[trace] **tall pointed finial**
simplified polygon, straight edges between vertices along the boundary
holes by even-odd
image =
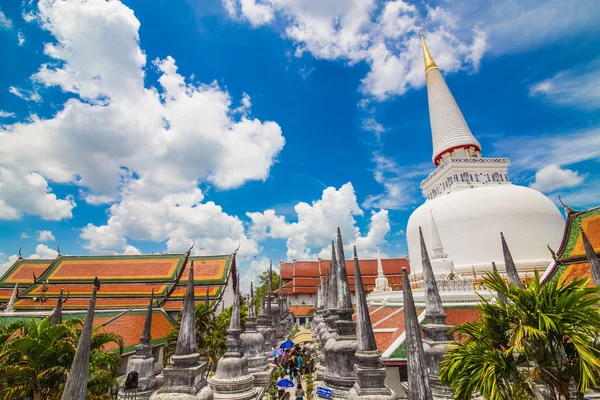
[[[580,225],[580,229],[585,250],[587,259],[589,264],[593,279],[596,286],[600,286],[600,261],[595,253],[594,249],[583,229]]]
[[[338,309],[353,309],[352,304],[347,272],[342,238],[340,229],[338,226],[337,231],[338,265]]]
[[[363,284],[356,247],[354,245],[354,271],[355,283],[357,323],[357,349],[360,351],[376,351],[378,350],[372,326],[367,303],[366,295]]]
[[[269,271],[268,284],[268,292],[266,300],[266,313],[270,319],[272,317],[271,302],[273,294],[272,285],[272,261],[270,261]]]
[[[175,355],[185,355],[197,353],[195,317],[194,308],[195,308],[194,293],[194,261],[192,260],[189,273],[186,291],[183,303],[182,312],[182,317],[176,348]]]
[[[433,253],[432,258],[434,259],[447,258],[447,254],[444,253],[444,249],[433,214],[433,213],[430,207],[431,222],[432,238],[432,247]]]
[[[228,331],[241,331],[241,327],[240,306],[240,297],[239,292],[235,294],[232,309],[230,323]]]
[[[329,284],[330,289],[329,292],[329,301],[328,305],[329,309],[338,309],[338,274],[339,272],[338,263],[336,258],[335,247],[333,240],[331,245],[332,249],[332,254],[331,258],[330,267],[331,274]]]
[[[264,292],[262,292],[261,295],[261,299],[259,311],[259,314],[266,314],[265,303],[265,299]]]
[[[405,322],[406,346],[408,377],[408,400],[433,400],[428,374],[419,324],[407,271],[405,267],[402,268],[403,282],[403,297]]]
[[[501,231],[501,239],[504,258],[506,271],[508,278],[510,283],[522,289],[524,289],[519,276],[511,254],[503,234]]]
[[[251,280],[250,294],[250,298],[249,311],[248,309],[249,315],[248,319],[254,322],[256,316],[255,315],[255,311],[254,294],[253,283]]]
[[[188,257],[191,253],[191,252],[195,245],[195,240],[194,240],[190,248],[188,249],[187,253]]]
[[[151,328],[153,312],[154,292],[154,287],[152,290],[151,296],[148,307],[146,316],[143,330],[142,335],[140,338],[140,344],[148,346],[152,345],[151,344]]]
[[[60,291],[59,296],[57,300],[57,303],[50,318],[50,324],[53,325],[57,325],[61,323],[62,323],[62,309],[63,299],[62,301],[63,293],[63,288],[61,288]]]
[[[434,61],[430,53],[427,45],[424,38],[422,31],[420,31],[420,35],[425,65],[425,72],[427,73],[430,69],[434,68],[438,68],[438,67]]]
[[[14,312],[14,305],[18,296],[18,281],[15,285],[13,292],[10,298],[9,302],[6,307],[4,312]]]
[[[444,324],[446,319],[446,315],[444,311],[436,280],[431,264],[425,243],[421,227],[419,227],[422,267],[424,279],[425,292],[426,310],[427,319],[431,321],[431,323],[438,324]]]
[[[377,266],[378,278],[380,278],[384,277],[384,275],[381,257],[380,255],[380,251],[381,250],[377,249]]]
[[[497,292],[498,299],[504,303],[504,304],[508,304],[508,300],[504,293]],[[492,262],[492,266],[493,272],[494,274],[498,274],[498,271],[495,262]]]
[[[61,399],[62,400],[82,400],[86,398],[87,388],[89,373],[89,364],[94,315],[97,292],[99,289],[99,284],[94,283],[94,286],[82,329],[77,346],[76,352],[67,379]]]

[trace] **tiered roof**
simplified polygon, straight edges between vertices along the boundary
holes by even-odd
[[[316,294],[317,290],[319,276],[329,273],[329,269],[330,261],[321,259],[318,261],[295,261],[291,263],[281,263],[281,276],[285,283],[284,288],[284,294],[299,294],[303,293]],[[410,268],[408,260],[404,258],[395,258],[393,259],[382,259],[382,263],[384,275],[388,278],[389,284],[394,290],[401,290],[402,286],[402,280],[401,276],[402,268]],[[365,290],[370,293],[375,287],[375,280],[377,277],[377,259],[371,260],[360,260],[360,266]],[[353,260],[346,260],[346,268],[350,290],[354,293],[354,265]]]
[[[97,295],[96,310],[111,309],[146,308],[153,289],[157,305],[165,310],[180,310],[187,281],[187,270],[193,260],[195,264],[195,299],[197,303],[206,301],[206,294],[208,289],[209,301],[213,304],[221,299],[224,289],[235,266],[235,255],[207,256],[189,256],[189,253],[176,254],[83,256],[60,256],[53,260],[37,260],[19,259],[0,279],[0,301],[8,301],[16,282],[19,282],[20,294],[15,306],[16,311],[51,310],[62,288],[69,299],[62,307],[67,310],[86,309],[92,292],[94,280],[97,276],[103,284]],[[34,283],[33,276],[34,272],[37,278]]]
[[[571,281],[574,277],[585,278],[590,278],[590,286],[594,284],[589,264],[587,260],[580,229],[583,229],[591,244],[596,254],[600,257],[600,207],[598,207],[583,211],[577,211],[566,207],[567,219],[562,241],[556,253],[555,259],[544,275],[543,282],[557,279],[562,280],[566,279]]]
[[[17,283],[19,284],[19,293],[23,292],[27,287],[33,284],[33,277],[34,273],[38,277],[44,273],[53,260],[39,259],[27,259],[19,258],[7,271],[5,274],[0,277],[0,302],[5,303],[9,300]]]

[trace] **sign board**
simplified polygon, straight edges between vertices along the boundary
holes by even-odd
[[[327,388],[318,386],[316,392],[316,394],[320,397],[327,398],[331,398],[332,396],[332,390]]]

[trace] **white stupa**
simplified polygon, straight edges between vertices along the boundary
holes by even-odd
[[[564,220],[559,210],[546,196],[531,188],[514,185],[509,181],[507,170],[510,162],[508,158],[482,158],[481,146],[472,134],[457,104],[432,57],[421,34],[424,56],[433,144],[433,159],[436,169],[420,184],[427,200],[411,214],[406,228],[410,263],[413,271],[420,273],[422,267],[418,227],[422,227],[425,239],[429,243],[439,244],[439,259],[452,259],[456,274],[489,271],[493,260],[500,266],[504,266],[500,236],[500,231],[505,235],[519,273],[523,273],[537,269],[542,272],[552,260],[548,245],[555,249],[560,243],[564,227]],[[439,262],[440,271],[433,265],[435,274],[447,274],[451,264]]]

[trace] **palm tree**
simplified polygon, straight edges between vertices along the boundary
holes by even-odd
[[[74,319],[52,326],[48,317],[37,323],[33,318],[2,327],[0,336],[8,337],[0,346],[0,396],[5,399],[24,398],[39,400],[58,399],[64,386],[75,352],[81,331],[81,320]],[[122,339],[118,335],[99,331],[92,337],[90,361],[90,379],[88,383],[88,397],[95,400],[108,399],[108,390],[113,385],[118,374],[118,367],[123,347]],[[104,347],[112,342],[118,345],[118,352],[107,352]]]
[[[493,302],[482,300],[479,307],[482,311],[481,319],[454,328],[461,341],[450,346],[440,370],[440,379],[453,388],[455,399],[470,399],[472,394],[479,393],[488,399],[530,399],[539,396],[542,388],[554,399],[568,399],[575,386],[580,399],[587,388],[600,383],[600,348],[596,338],[600,337],[600,295],[600,288],[587,286],[589,279],[574,279],[571,283],[552,281],[542,285],[538,274],[528,282],[525,290],[505,283],[499,274],[486,274],[485,286],[507,297],[507,304],[498,298]]]

